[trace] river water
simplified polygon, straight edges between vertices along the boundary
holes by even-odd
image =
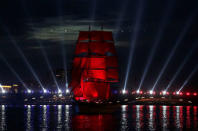
[[[71,105],[47,105],[35,106],[31,105],[25,106],[14,106],[0,105],[0,130],[19,131],[24,131],[22,130],[31,131],[63,131],[61,130],[70,131],[115,131],[147,130],[198,130],[198,106],[166,106],[144,105],[124,105],[120,106],[119,110],[113,113],[99,114],[87,114],[77,113],[74,111],[75,107]]]

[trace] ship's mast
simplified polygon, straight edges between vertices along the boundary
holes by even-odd
[[[101,26],[101,31],[103,31],[103,23]]]

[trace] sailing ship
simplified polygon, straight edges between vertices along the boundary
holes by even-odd
[[[71,81],[69,87],[72,91],[75,99],[76,101],[85,102],[89,102],[104,101],[109,99],[111,94],[111,90],[110,87],[112,83],[118,82],[119,78],[118,71],[118,65],[117,54],[115,49],[114,42],[112,34],[112,32],[108,31],[92,31],[88,30],[90,31],[80,31],[79,34],[77,42],[75,51],[75,55],[73,61]]]

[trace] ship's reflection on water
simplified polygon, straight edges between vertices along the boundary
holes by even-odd
[[[71,105],[57,105],[52,106],[46,105],[36,106],[30,105],[22,107],[14,106],[0,105],[0,130],[7,130],[24,129],[27,131],[40,130],[42,131],[55,130],[59,131],[64,130],[71,131],[69,130],[85,131],[89,130],[98,131],[102,131],[106,130],[110,131],[119,130],[123,131],[132,130],[181,130],[198,130],[198,115],[197,106],[165,106],[143,105],[122,105],[116,112],[112,113],[78,113],[73,110],[75,107]],[[21,116],[19,119],[13,116]],[[24,124],[17,124],[12,122],[22,123]],[[24,110],[24,112],[20,110]]]
[[[115,119],[113,119],[113,115],[111,114],[98,114],[94,115],[96,114],[93,114],[89,115],[75,115],[72,119],[72,126],[73,130],[86,131],[102,131],[106,130],[110,131],[112,130],[116,130],[116,125],[114,123]]]

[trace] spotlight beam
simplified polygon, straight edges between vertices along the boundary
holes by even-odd
[[[52,76],[54,82],[58,90],[60,90],[59,86],[56,79],[54,74],[50,65],[50,63],[45,50],[44,49],[41,42],[37,40],[37,43],[39,43],[42,53],[47,64],[49,70]],[[27,17],[29,18],[32,25],[34,25],[32,21],[32,18],[27,9],[25,5],[25,2],[22,2],[23,8],[25,12]],[[59,10],[58,10],[60,14],[60,11],[62,8],[58,8]],[[59,4],[60,6],[62,2],[58,1],[60,2]],[[46,90],[43,91],[46,92]]]
[[[52,76],[54,82],[59,92],[60,89],[56,79],[53,72],[51,67],[50,64],[49,60],[45,51],[43,48],[43,47],[41,42],[37,40],[37,43],[39,43],[42,53],[47,64],[49,70]],[[27,18],[29,18],[32,25],[34,26],[33,21],[32,23],[32,18],[28,11],[28,10],[25,5],[25,1],[22,2],[22,3],[24,11],[25,11]],[[47,91],[47,90],[43,88],[44,93],[48,92]],[[61,8],[57,8],[59,9],[58,12],[61,13],[59,12],[63,9]],[[59,2],[59,6],[60,6],[62,2],[60,0]]]
[[[42,89],[44,90],[44,87],[40,80],[35,72],[33,68],[28,61],[24,54],[20,48],[17,44],[17,43],[10,33],[6,27],[2,26],[7,34],[12,43],[17,50],[20,55],[22,58],[24,62],[25,63],[32,74]]]
[[[66,57],[66,53],[65,48],[63,42],[61,44],[62,57],[63,61],[63,65],[65,76],[65,83],[66,91],[68,89],[68,85],[67,74],[67,66],[66,62],[67,64]]]
[[[171,3],[171,6],[168,6],[168,9],[164,11],[164,15],[162,16],[164,16],[160,23],[161,23],[159,29],[159,30],[156,37],[154,44],[151,51],[150,52],[149,56],[147,60],[143,75],[142,76],[141,80],[139,84],[138,89],[139,90],[141,89],[144,81],[147,74],[148,70],[149,69],[155,53],[158,46],[160,42],[166,26],[168,22],[168,18],[170,17],[170,13],[171,13],[173,8],[175,4]]]
[[[40,42],[39,43],[39,44],[41,48],[41,50],[43,54],[45,60],[47,64],[49,70],[53,79],[54,83],[55,83],[58,90],[60,89],[60,88],[55,77],[55,74],[54,74],[50,63],[45,50]]]
[[[176,42],[176,43],[172,49],[171,52],[168,57],[166,61],[165,62],[164,67],[163,65],[162,69],[159,74],[153,86],[152,90],[154,90],[156,87],[163,74],[166,69],[168,65],[175,53],[177,48],[186,34],[191,25],[193,21],[193,19],[195,16],[195,15],[194,13],[191,17],[190,15],[190,18],[187,22],[185,27],[179,36],[179,38]]]
[[[63,63],[65,75],[65,81],[66,85],[65,83],[66,89],[67,90],[68,89],[68,85],[67,82],[68,84],[67,77],[67,69],[66,58],[66,54],[64,46],[62,48],[63,59]]]
[[[129,60],[129,62],[127,66],[126,74],[124,84],[124,90],[125,90],[127,85],[130,69],[131,71],[131,66],[133,61],[134,49],[135,49],[136,41],[138,36],[140,24],[143,13],[143,3],[144,5],[143,0],[141,0],[139,1],[139,5],[138,8],[139,6],[137,13],[135,25],[135,28],[133,32],[133,36],[131,42],[132,40],[131,44],[129,56],[128,62]]]
[[[27,86],[22,79],[14,69],[8,62],[5,57],[4,58],[1,54],[0,56],[1,58],[10,70],[20,82],[24,87],[28,90]]]
[[[115,32],[116,30],[115,35],[115,40],[117,40],[118,33],[122,22],[123,20],[123,18],[127,8],[126,7],[128,4],[129,0],[125,0],[123,4],[122,3],[122,7],[120,13],[118,17],[118,19],[116,23],[116,28]]]
[[[66,59],[66,53],[64,45],[64,42],[61,42],[61,48],[60,46],[62,53],[63,65],[65,76],[65,82],[66,92],[68,93],[69,90],[68,89],[67,72],[67,68]],[[62,1],[58,1],[58,6],[59,20],[60,23],[58,24],[62,25],[63,24],[62,20],[63,22],[62,13],[62,8],[61,4],[62,6]],[[64,35],[61,36],[64,37]]]
[[[183,68],[187,61],[191,56],[193,53],[193,51],[198,47],[194,47],[194,45],[188,54],[187,54],[183,61],[180,65],[173,77],[167,86],[165,90],[166,91],[170,88],[172,84],[175,80]],[[195,45],[197,46],[196,43]]]
[[[198,65],[196,65],[196,66],[193,70],[189,75],[182,85],[178,91],[179,93],[189,81],[192,77],[198,70]]]

